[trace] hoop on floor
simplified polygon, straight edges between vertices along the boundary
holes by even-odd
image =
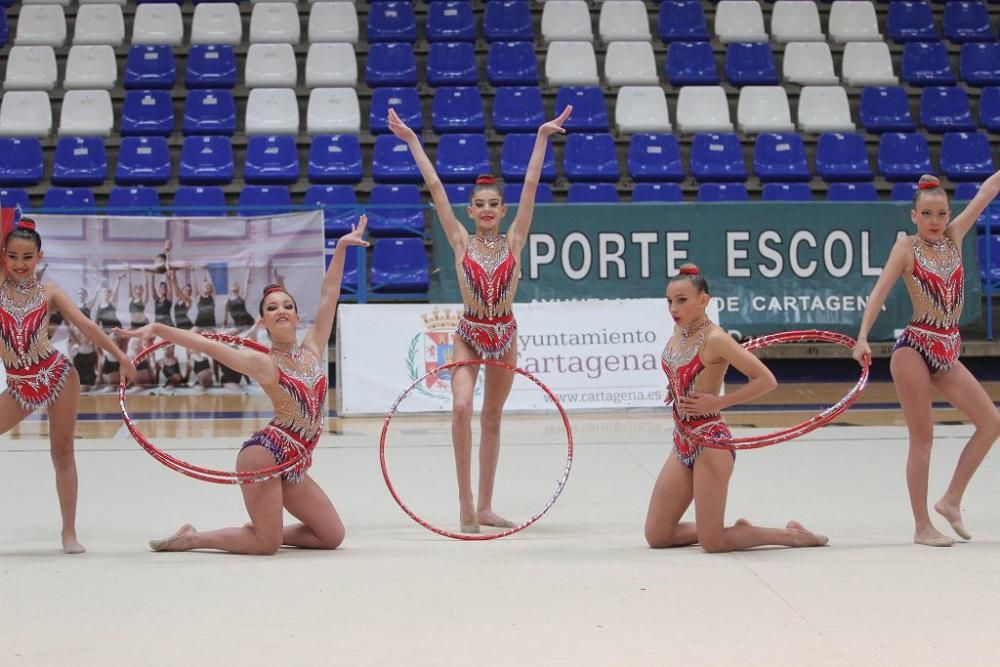
[[[520,368],[493,359],[470,359],[444,364],[420,377],[407,387],[393,403],[384,421],[379,444],[379,454],[382,473],[388,489],[393,498],[403,511],[418,524],[437,534],[454,539],[469,541],[479,541],[496,539],[508,536],[521,531],[538,521],[551,507],[560,495],[568,480],[573,458],[573,436],[568,416],[563,406],[556,396],[548,387],[532,374]],[[470,534],[453,532],[435,526],[424,520],[406,505],[393,486],[388,470],[386,459],[386,440],[392,418],[397,412],[399,404],[410,395],[416,387],[430,377],[451,369],[471,365],[487,365],[506,369],[527,378],[546,393],[559,412],[566,432],[568,449],[566,463],[562,477],[557,481],[556,490],[549,500],[532,516],[526,521],[514,527],[494,533]]]
[[[155,459],[167,467],[190,477],[204,481],[222,484],[249,484],[276,478],[300,465],[311,454],[303,448],[298,448],[294,455],[282,464],[255,471],[224,471],[200,467],[168,454],[157,448],[137,427],[127,411],[126,400],[126,383],[124,379],[119,384],[119,404],[124,423],[133,437],[143,449]],[[259,352],[270,353],[270,349],[256,341],[227,334],[203,332],[202,337],[227,344],[239,345]],[[136,365],[160,348],[175,344],[165,339],[139,352],[133,360]]]
[[[685,427],[683,422],[675,421],[675,429],[679,430],[683,437],[698,446],[731,450],[755,449],[788,441],[806,434],[831,422],[851,406],[866,386],[869,375],[869,363],[864,363],[859,380],[843,398],[815,416],[792,427],[766,434],[723,440],[717,440],[697,433]],[[818,342],[835,343],[853,350],[856,340],[844,334],[822,330],[804,330],[777,333],[755,338],[743,344],[744,349],[751,351],[789,342]]]

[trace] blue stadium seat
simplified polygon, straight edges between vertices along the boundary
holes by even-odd
[[[401,42],[370,43],[366,68],[366,84],[372,88],[388,86],[417,86],[417,75],[416,62],[412,44]]]
[[[115,187],[111,189],[108,199],[108,206],[114,214],[119,215],[161,216],[159,196],[155,188],[140,186],[132,187]]]
[[[360,274],[359,267],[361,254],[365,252],[365,248],[358,246],[347,247],[345,259],[343,275],[341,283],[343,294],[353,294],[358,291]],[[339,238],[327,238],[325,242],[326,249],[325,258],[325,266],[328,268]]]
[[[634,134],[630,140],[627,161],[628,175],[635,181],[652,181],[656,182],[673,181],[683,181],[686,175],[683,166],[676,136],[671,134]]]
[[[753,161],[754,171],[761,181],[779,181],[784,182],[809,181],[812,176],[808,165],[804,143],[800,135],[763,133],[757,136]]]
[[[424,247],[423,238],[384,238],[376,240],[373,245],[370,278],[373,292],[391,292],[418,293],[427,291],[429,282],[429,270],[427,253]]]
[[[951,68],[947,48],[942,42],[911,42],[904,45],[901,74],[902,78],[911,85],[916,86],[941,85],[954,85],[956,81]]]
[[[168,144],[166,137],[149,137],[124,137],[119,147],[115,181],[120,185],[165,185],[171,178],[171,164]]]
[[[248,138],[245,157],[244,174],[245,182],[255,184],[292,184],[298,181],[300,171],[296,141],[295,137],[289,135],[275,136],[255,135]]]
[[[573,112],[569,119],[565,122],[564,127],[568,132],[592,132],[608,130],[608,119],[604,94],[601,88],[597,86],[565,86],[558,90],[555,103],[555,113],[560,113],[568,105],[573,105]]]
[[[766,201],[812,201],[812,191],[808,184],[804,183],[796,183],[772,182],[763,184],[761,200]]]
[[[524,183],[517,183],[509,183],[504,186],[503,197],[506,204],[510,206],[518,205]],[[548,183],[538,183],[534,200],[536,204],[548,204],[555,203],[554,196],[551,187]]]
[[[264,186],[258,185],[247,185],[242,188],[239,195],[238,204],[239,215],[245,217],[262,217],[282,215],[291,212],[291,197],[287,187],[279,185]]]
[[[861,134],[824,133],[818,139],[815,154],[816,172],[826,182],[844,181],[871,181],[873,177],[864,138]]]
[[[1000,133],[1000,87],[991,86],[982,89],[979,102],[979,123],[989,131],[995,133]]]
[[[718,134],[710,133],[695,134],[690,151],[691,173],[698,182],[744,182],[748,176],[744,161],[741,144],[738,135],[731,133]]]
[[[5,208],[15,208],[19,207],[23,210],[30,210],[30,203],[28,194],[25,190],[16,188],[4,188],[0,190],[0,203]]]
[[[196,89],[188,91],[185,101],[183,125],[183,131],[184,135],[209,134],[214,134],[231,136],[235,133],[237,124],[235,102],[231,91],[226,89]]]
[[[36,138],[22,137],[0,137],[0,185],[7,186],[31,186],[40,183],[44,169],[43,153],[40,140]]]
[[[9,26],[5,10],[4,12],[0,12],[0,47],[6,46],[9,36]],[[4,7],[8,7],[13,4],[13,0],[4,0],[0,2]]]
[[[525,173],[536,138],[536,134],[520,134],[512,133],[505,136],[501,151],[500,168],[502,177],[509,181],[523,181]],[[544,156],[540,179],[544,182],[553,182],[556,178],[556,167],[552,143],[549,142]]]
[[[950,132],[943,135],[941,144],[940,157],[941,172],[949,179],[953,181],[982,181],[992,175],[996,169],[991,154],[989,140],[985,134],[976,132]]]
[[[450,202],[454,205],[462,205],[470,201],[471,196],[475,186],[469,183],[445,183],[444,188]]]
[[[494,42],[490,44],[487,63],[487,79],[491,86],[501,86],[538,85],[538,71],[533,42]]]
[[[367,213],[369,219],[368,230],[371,236],[422,235],[425,229],[424,214],[424,207],[418,186],[414,185],[382,185],[373,186],[369,198]]]
[[[978,2],[948,2],[944,8],[943,25],[945,37],[953,42],[959,43],[966,42],[992,42],[996,40],[996,36],[991,27],[990,19],[985,3]]]
[[[957,185],[953,194],[953,200],[958,201],[971,201],[978,192],[980,184],[975,182],[962,182]]]
[[[232,45],[211,45],[195,44],[190,47],[185,70],[185,84],[187,88],[220,88],[231,89],[236,85],[236,60]]]
[[[476,38],[475,19],[471,3],[467,1],[435,1],[430,2],[427,14],[425,30],[428,42],[474,42]]]
[[[1000,85],[1000,43],[992,42],[988,43],[972,43],[962,44],[959,69],[962,80],[973,86],[985,86]]]
[[[636,203],[659,202],[683,202],[683,193],[679,184],[675,183],[638,183],[633,187],[632,198],[632,202]]]
[[[829,184],[827,192],[827,201],[878,201],[878,195],[874,183],[833,183]]]
[[[495,0],[486,3],[483,19],[483,35],[488,42],[501,41],[533,41],[534,33],[530,6],[528,2],[521,0]]]
[[[128,90],[125,94],[121,117],[120,128],[121,135],[126,136],[144,135],[149,136],[168,136],[173,132],[174,122],[173,102],[169,91],[165,90]]]
[[[53,161],[52,183],[59,186],[83,186],[103,184],[108,174],[108,161],[103,141],[101,137],[63,137],[58,140]]]
[[[972,117],[967,96],[964,90],[958,87],[927,87],[922,90],[920,105],[920,118],[921,124],[926,130],[935,133],[962,131],[974,131],[977,127]]]
[[[376,183],[419,183],[424,182],[411,153],[405,142],[392,135],[377,135],[372,155],[372,175]]]
[[[430,44],[426,65],[426,74],[428,85],[433,87],[440,86],[461,86],[476,85],[478,81],[478,67],[473,44],[464,42],[439,42]]]
[[[990,230],[986,227],[991,227],[993,233],[1000,234],[1000,207],[991,204],[977,219],[977,229],[980,235],[990,233]],[[979,182],[961,182],[956,187],[953,196],[953,200],[960,202],[967,202],[972,200],[976,195],[980,186]]]
[[[712,46],[709,42],[673,42],[669,47],[666,60],[666,78],[672,86],[699,85],[715,85],[719,83],[719,78]]]
[[[724,69],[726,78],[732,86],[758,85],[779,85],[779,80],[770,44],[766,42],[754,42],[750,43],[728,43]]]
[[[484,132],[486,127],[483,103],[478,87],[469,86],[467,87],[440,87],[435,92],[432,107],[432,127],[435,133],[441,134],[459,132],[463,133]]]
[[[989,283],[995,289],[1000,288],[1000,235],[995,234],[988,236],[980,236],[978,239],[978,255],[980,270],[980,278],[984,287]]]
[[[362,154],[358,137],[353,135],[313,135],[309,153],[308,178],[311,183],[327,184],[332,183],[359,183],[363,177]]]
[[[73,188],[51,187],[46,190],[43,201],[42,207],[63,214],[90,215],[96,213],[96,202],[92,191],[87,188]]]
[[[698,191],[697,202],[736,202],[749,201],[749,194],[744,184],[740,183],[700,183]]]
[[[877,133],[888,131],[912,131],[916,129],[911,115],[908,96],[904,88],[897,86],[867,86],[862,91],[859,110],[859,120],[868,132]]]
[[[916,191],[916,182],[900,182],[894,184],[891,192],[890,199],[893,201],[912,201],[913,196]]]
[[[370,129],[373,134],[383,134],[389,132],[387,124],[388,110],[392,107],[405,123],[418,134],[423,130],[423,120],[421,106],[418,92],[416,88],[394,88],[378,88],[373,91],[370,105],[369,124]]]
[[[207,186],[201,187],[191,186],[179,186],[175,193],[173,203],[173,214],[182,217],[205,217],[226,216],[226,197],[221,187]]]
[[[412,43],[416,41],[417,35],[416,21],[411,2],[391,1],[387,2],[378,1],[370,3],[367,22],[367,35],[369,43],[379,42]]]
[[[541,92],[537,87],[510,87],[496,87],[493,102],[492,117],[494,130],[499,133],[536,131],[539,126],[545,122],[544,108]]]
[[[176,63],[171,47],[167,45],[134,45],[129,48],[125,66],[124,85],[126,89],[168,89],[174,86],[176,79]]]
[[[665,42],[684,41],[709,41],[709,36],[701,3],[696,0],[679,1],[665,0],[660,5],[657,23],[657,31],[661,40]]]
[[[922,1],[898,1],[890,2],[886,16],[886,31],[888,38],[900,43],[916,41],[937,41],[941,38],[934,26],[933,14],[930,5]]]
[[[922,174],[932,173],[928,145],[925,137],[918,133],[886,133],[881,136],[879,144],[878,160],[879,170],[882,176],[889,181],[909,181],[916,182]]]
[[[189,136],[184,138],[180,159],[179,180],[181,184],[198,185],[229,184],[234,178],[234,158],[229,138],[224,136]]]
[[[354,187],[347,185],[313,185],[307,189],[304,199],[304,204],[308,206],[322,207],[324,212],[324,228],[326,238],[335,238],[350,232],[352,225],[357,224],[361,211],[358,205]]]
[[[436,161],[436,170],[443,181],[450,182],[468,182],[475,179],[479,174],[491,173],[490,155],[485,136],[481,134],[449,134],[440,136],[438,145]]]
[[[619,169],[614,139],[610,134],[604,133],[595,134],[576,133],[568,135],[564,150],[564,176],[572,182],[604,182],[617,181],[619,177]]]
[[[591,204],[606,203],[618,203],[619,199],[616,185],[612,183],[573,183],[569,185],[567,196],[567,203],[576,204],[593,203]]]

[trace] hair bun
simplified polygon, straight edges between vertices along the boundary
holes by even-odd
[[[26,230],[35,231],[36,227],[34,220],[27,218],[21,218],[16,225],[16,229],[22,229]]]
[[[924,175],[920,179],[917,185],[917,190],[924,190],[942,187],[940,181],[936,176]]]
[[[475,185],[496,185],[496,178],[491,175],[483,175],[476,178]]]
[[[278,292],[279,291],[284,292],[285,290],[280,284],[272,283],[265,286],[263,290],[263,295],[266,296],[274,292]]]
[[[700,275],[700,269],[694,264],[684,264],[679,269],[679,273],[682,275]]]

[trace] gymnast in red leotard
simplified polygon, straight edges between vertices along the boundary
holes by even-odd
[[[730,433],[719,412],[724,408],[754,399],[774,389],[776,381],[765,365],[709,320],[706,311],[710,299],[707,282],[694,264],[686,264],[668,285],[667,300],[676,329],[662,353],[662,366],[668,380],[667,399],[672,404],[675,423],[672,454],[665,463],[654,486],[645,523],[645,536],[649,545],[656,548],[700,544],[707,552],[725,552],[767,545],[798,547],[825,545],[828,538],[809,531],[798,522],[790,521],[784,529],[757,527],[742,518],[729,528],[724,525],[726,500],[735,458],[735,450],[705,447],[690,441],[683,431],[692,431],[709,438],[727,440]],[[726,371],[730,364],[750,379],[747,384],[723,396],[719,395]],[[696,522],[680,521],[693,500],[695,505]]]
[[[526,170],[516,216],[506,234],[500,234],[499,227],[507,211],[500,185],[491,175],[478,178],[467,211],[475,226],[475,234],[470,234],[455,216],[443,184],[415,133],[390,109],[387,127],[399,138],[407,143],[433,199],[436,213],[454,252],[464,308],[454,339],[453,360],[496,359],[516,367],[517,358],[516,327],[512,307],[518,279],[520,255],[526,241],[533,214],[535,196],[549,139],[552,134],[564,132],[563,125],[573,109],[568,105],[557,118],[540,126]],[[497,366],[485,367],[484,397],[480,420],[481,426],[478,502],[474,501],[471,479],[471,465],[473,397],[479,366],[472,364],[452,369],[451,383],[453,398],[452,434],[458,482],[461,532],[478,533],[481,525],[506,528],[515,527],[512,522],[496,514],[491,506],[500,445],[500,427],[503,408],[513,383],[513,373]]]
[[[964,301],[964,275],[961,252],[962,240],[991,201],[1000,193],[1000,171],[981,185],[975,197],[955,219],[950,221],[949,199],[936,176],[922,175],[912,202],[911,219],[916,227],[916,235],[898,238],[867,303],[853,355],[862,364],[872,357],[867,336],[897,279],[902,276],[913,304],[913,316],[892,350],[890,369],[908,428],[909,444],[906,478],[915,527],[914,543],[930,546],[952,546],[953,540],[933,527],[927,505],[930,451],[933,439],[932,386],[975,425],[975,431],[962,451],[947,491],[934,506],[963,540],[971,539],[961,517],[961,502],[971,478],[1000,434],[1000,413],[984,388],[959,360],[961,341],[958,325]]]

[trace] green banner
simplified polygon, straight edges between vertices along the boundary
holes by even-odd
[[[601,298],[663,297],[667,282],[684,262],[698,263],[719,306],[722,326],[749,336],[797,328],[823,328],[855,335],[869,294],[898,235],[915,233],[908,203],[797,203],[542,205],[536,207],[529,240],[521,256],[521,277],[517,301]],[[432,302],[454,303],[460,299],[454,260],[446,238],[434,217],[434,270],[429,294]],[[913,309],[900,279],[870,335],[871,340],[890,340],[909,320]],[[982,309],[974,230],[967,235],[963,247],[966,297],[962,323],[978,320]],[[464,207],[456,207],[456,214],[470,225]],[[517,207],[511,207],[506,222],[512,220]]]

